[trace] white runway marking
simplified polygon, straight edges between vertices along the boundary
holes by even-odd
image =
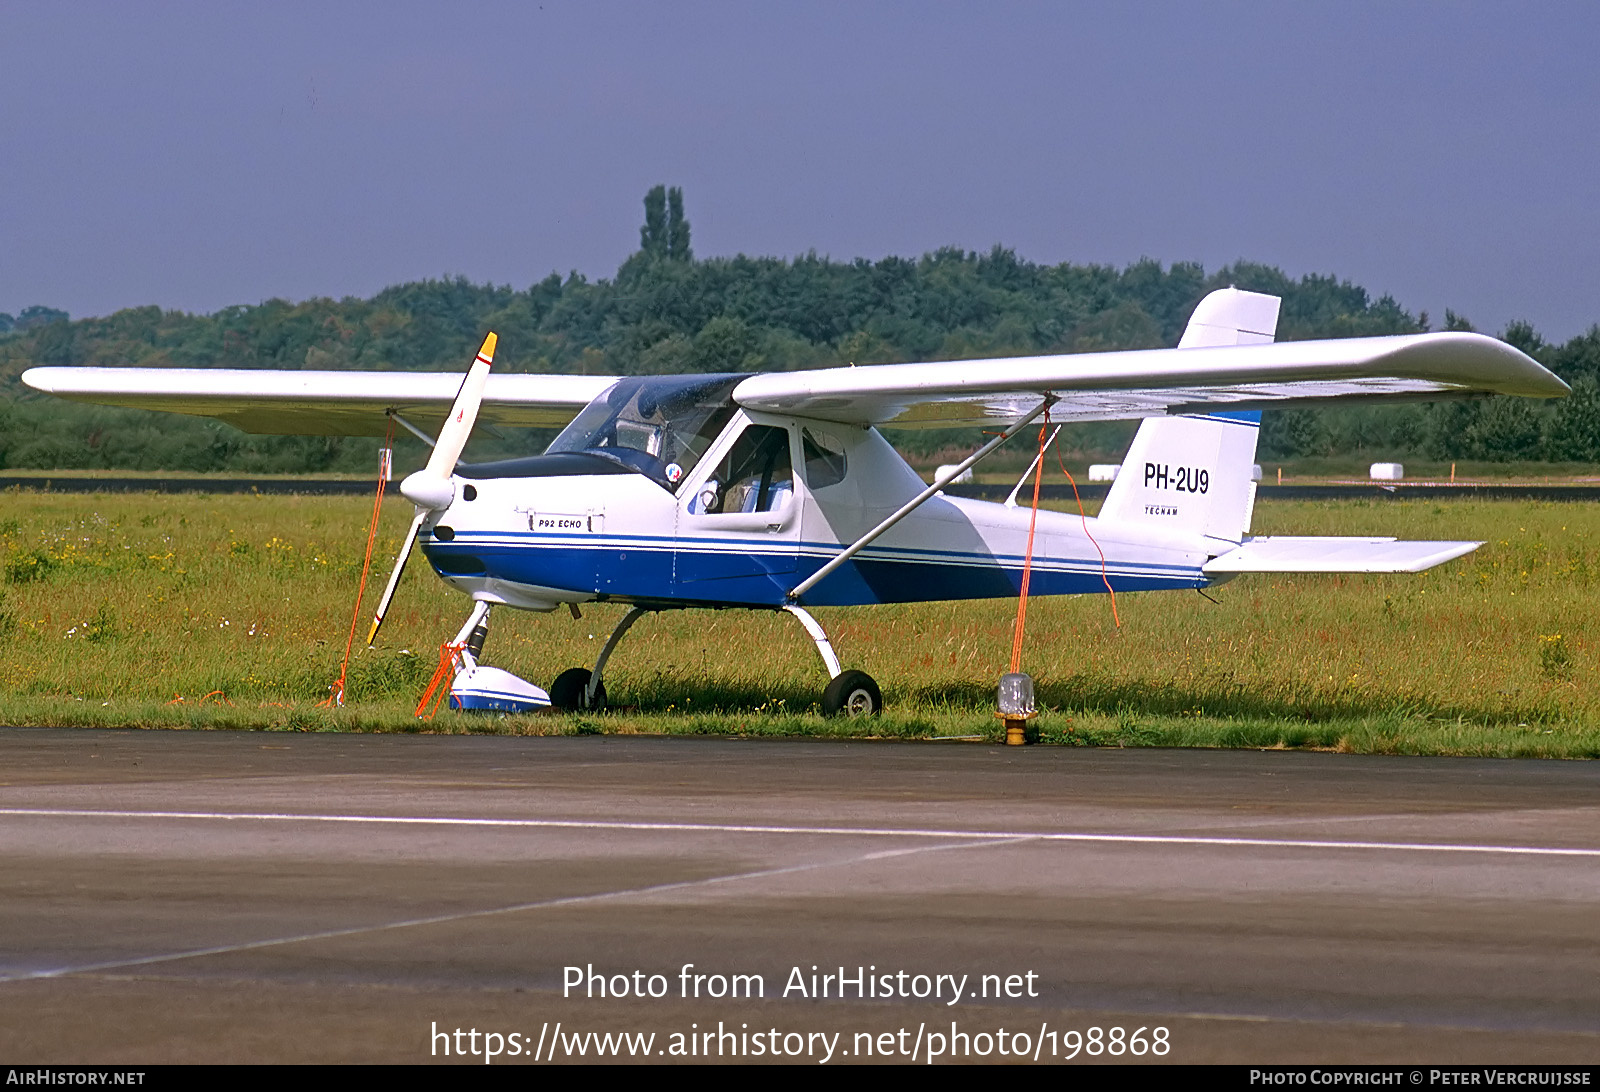
[[[650,895],[852,865],[913,854],[980,847],[983,843],[963,841],[952,844],[876,851],[845,858],[624,889],[525,902],[517,904],[294,935],[131,958],[18,973],[0,974],[0,982],[33,980],[125,969],[199,957],[243,952],[293,944],[523,912]],[[995,838],[992,843],[1010,843],[1019,839]]]
[[[284,813],[10,808],[0,808],[0,816],[208,821],[297,822],[339,824],[659,832],[919,838],[954,840],[1025,840],[1094,844],[1358,850],[1600,858],[1600,848],[1581,848],[1503,845],[1229,837],[1223,836],[1148,835],[1075,832],[980,830],[616,821]]]

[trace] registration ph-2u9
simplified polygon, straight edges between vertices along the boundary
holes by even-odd
[[[1146,462],[1144,472],[1144,486],[1152,488],[1171,489],[1181,492],[1198,493],[1203,494],[1209,491],[1209,471],[1205,468],[1179,466],[1175,468],[1163,463]]]

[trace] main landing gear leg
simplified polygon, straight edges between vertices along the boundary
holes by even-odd
[[[853,716],[879,715],[884,704],[876,682],[864,672],[853,670],[844,672],[826,634],[821,626],[804,608],[792,603],[781,608],[797,619],[814,642],[830,676],[830,682],[824,692],[821,705],[824,715],[831,716],[842,714]]]
[[[617,625],[603,647],[592,671],[585,668],[571,668],[561,674],[550,687],[550,701],[555,708],[566,711],[599,710],[605,707],[606,695],[603,683],[603,673],[605,665],[622,638],[640,616],[649,611],[643,607],[633,607]]]
[[[800,623],[814,642],[832,681],[842,674],[840,663],[823,628],[805,609],[793,604],[786,604],[782,609],[794,616]]]

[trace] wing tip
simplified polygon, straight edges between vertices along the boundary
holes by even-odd
[[[56,393],[56,389],[50,382],[48,374],[56,369],[44,367],[35,367],[24,370],[20,377],[25,385],[35,390],[45,393]]]

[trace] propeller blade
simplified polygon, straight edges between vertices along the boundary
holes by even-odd
[[[367,639],[369,648],[373,643],[397,588],[421,525],[430,513],[429,509],[418,507],[414,518],[397,558],[396,563],[384,592],[377,606]]]
[[[497,342],[496,334],[490,332],[466,375],[425,467],[407,476],[401,483],[400,492],[421,510],[439,510],[449,507],[454,498],[454,486],[451,477],[475,422]]]
[[[401,483],[400,492],[416,506],[415,515],[385,590],[376,609],[367,640],[369,647],[373,644],[398,585],[422,524],[432,512],[449,507],[454,498],[454,487],[450,479],[475,423],[497,343],[497,334],[490,332],[466,375],[425,467],[409,476]]]
[[[447,479],[453,472],[474,425],[497,344],[497,335],[491,332],[487,336],[480,350],[465,377],[449,416],[439,434],[425,469],[429,475]]]

